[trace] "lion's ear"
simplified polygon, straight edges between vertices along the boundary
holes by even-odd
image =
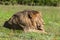
[[[32,19],[32,15],[30,14],[28,14],[28,18]]]

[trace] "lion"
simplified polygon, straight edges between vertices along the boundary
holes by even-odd
[[[44,22],[42,18],[42,14],[40,12],[33,10],[23,10],[25,11],[21,11],[14,14],[5,24],[9,26],[9,28],[15,29],[19,29],[24,31],[25,32],[30,32],[28,31],[33,32],[31,31],[36,32],[45,32],[44,27]]]

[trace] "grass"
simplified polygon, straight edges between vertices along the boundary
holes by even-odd
[[[0,5],[0,40],[60,40],[60,7],[54,7],[40,6],[24,6],[18,5],[10,6],[12,5],[7,6],[3,5]],[[40,11],[42,12],[44,21],[45,23],[44,27],[45,29],[48,33],[49,34],[44,34],[31,32],[30,33],[28,32],[29,33],[24,33],[19,30],[15,30],[15,33],[14,31],[12,35],[11,32],[12,34],[11,30],[7,28],[3,27],[4,22],[8,20],[13,14],[19,11],[25,10],[26,9],[31,9],[35,10]]]

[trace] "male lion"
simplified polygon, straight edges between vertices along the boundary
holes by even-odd
[[[7,26],[8,24],[9,28],[16,29],[20,29],[25,31],[23,32],[30,32],[28,31],[39,32],[45,32],[44,27],[43,29],[44,25],[44,21],[43,21],[41,13],[37,11],[33,10],[23,10],[25,11],[18,12],[11,17],[5,24]]]

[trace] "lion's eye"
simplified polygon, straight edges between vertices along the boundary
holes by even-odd
[[[37,26],[38,31],[39,30],[43,30],[40,28],[42,26]]]

